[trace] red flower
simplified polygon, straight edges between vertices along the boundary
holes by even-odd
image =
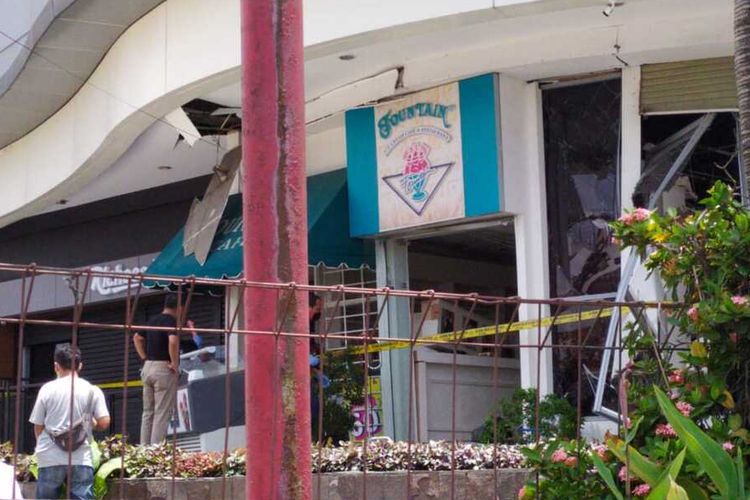
[[[699,312],[697,306],[693,306],[688,310],[687,314],[690,319],[694,322],[697,322],[699,318]]]
[[[680,385],[684,383],[684,375],[682,370],[674,370],[668,377],[669,382],[671,383]]]
[[[736,295],[731,298],[732,302],[736,305],[738,306],[742,306],[747,305],[748,301],[747,297],[741,296]]]
[[[644,483],[637,486],[633,489],[633,495],[637,497],[645,497],[650,493],[651,487],[647,484]]]
[[[681,401],[676,403],[676,406],[679,411],[686,417],[690,417],[690,415],[694,408],[691,404],[683,401]]]
[[[552,455],[550,460],[554,463],[561,463],[565,462],[569,458],[566,452],[562,449],[557,449]]]
[[[669,438],[673,438],[678,437],[673,427],[669,424],[659,424],[656,428],[655,433],[657,436]]]

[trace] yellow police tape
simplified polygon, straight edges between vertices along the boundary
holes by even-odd
[[[432,342],[438,343],[443,342],[454,342],[460,339],[465,340],[493,335],[497,333],[502,334],[551,326],[557,326],[612,316],[614,307],[594,311],[578,312],[543,318],[468,329],[461,336],[461,331],[448,332],[420,338],[417,346]],[[370,353],[410,348],[410,341],[405,340],[368,345],[366,352]],[[359,346],[342,352],[350,354],[364,354],[365,350],[364,346]],[[627,312],[627,308],[623,308],[623,313]]]
[[[94,384],[101,389],[119,389],[124,387],[125,383],[121,381],[115,382],[100,384]],[[142,387],[143,385],[142,380],[132,380],[127,383],[128,387]]]
[[[459,339],[465,340],[499,334],[503,334],[525,330],[529,330],[542,327],[557,326],[601,318],[611,317],[614,308],[607,308],[599,310],[571,313],[562,315],[496,325],[467,329],[461,337],[461,332],[448,332],[422,338],[417,345],[433,342],[454,342]],[[369,345],[366,352],[371,353],[410,348],[410,341],[396,341]],[[101,384],[95,384],[101,389],[120,389],[124,387],[125,383],[121,381]],[[364,354],[365,349],[362,345],[345,351],[336,352],[354,354]],[[128,387],[143,387],[142,380],[133,380],[128,382]],[[623,313],[627,312],[627,308],[623,308]]]

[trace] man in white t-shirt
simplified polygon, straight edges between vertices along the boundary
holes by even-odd
[[[29,420],[33,424],[37,441],[35,452],[38,462],[37,499],[59,499],[60,488],[67,481],[68,455],[71,449],[71,484],[68,490],[69,498],[84,500],[93,499],[93,476],[92,455],[89,443],[93,429],[106,430],[111,422],[102,391],[77,375],[83,366],[80,352],[67,343],[56,346],[54,357],[54,368],[58,378],[43,385],[38,395]],[[74,395],[72,419],[70,413],[71,407],[71,391]]]
[[[0,462],[0,498],[5,499],[9,499],[14,498],[14,490],[16,499],[24,499],[19,485],[14,475],[14,470],[12,466],[2,462]]]

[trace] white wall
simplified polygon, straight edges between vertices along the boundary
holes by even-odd
[[[516,258],[518,296],[531,299],[549,297],[549,273],[543,144],[540,92],[536,84],[528,83],[506,76],[500,76],[500,87],[501,127],[505,206],[506,211],[515,214]],[[539,386],[540,394],[553,392],[551,349],[546,349],[539,355],[536,349],[525,348],[520,350],[521,370],[521,385],[526,388]],[[548,308],[525,304],[519,310],[520,321],[548,316]],[[541,341],[538,329],[520,331],[519,340],[521,344],[536,344]],[[541,364],[537,380],[537,363]],[[540,334],[546,334],[543,328]]]
[[[306,5],[306,97],[309,102],[331,91],[397,67],[404,67],[402,92],[482,72],[500,70],[526,79],[621,67],[612,55],[614,43],[620,43],[622,56],[633,66],[645,61],[685,59],[732,53],[731,0],[630,0],[608,19],[601,15],[602,0],[512,2],[491,0],[387,2],[364,1],[354,4],[340,0],[310,0]],[[23,138],[0,150],[0,226],[33,214],[75,193],[108,168],[151,123],[185,102],[239,81],[239,0],[167,0],[128,29],[114,45],[89,80],[61,110]],[[356,59],[342,62],[337,56],[352,52]],[[327,112],[316,107],[316,113],[321,117]]]
[[[436,352],[428,349],[417,349],[416,354],[416,378],[418,401],[417,435],[420,441],[452,439],[452,431],[455,427],[455,437],[458,442],[471,440],[472,432],[482,425],[493,409],[497,401],[511,396],[519,385],[519,363],[517,359],[497,358],[497,365],[494,358],[463,355],[456,356],[457,367],[455,372],[456,400],[453,402],[454,375],[452,354]],[[455,405],[455,418],[452,410]]]

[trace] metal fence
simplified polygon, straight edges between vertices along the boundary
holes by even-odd
[[[311,414],[300,418],[312,421],[312,470],[321,471],[312,477],[313,497],[323,498],[324,452],[339,436],[326,426],[326,408],[343,398],[329,389],[344,380],[325,380],[329,376],[351,377],[362,388],[351,403],[359,407],[353,434],[358,443],[347,445],[359,458],[356,498],[366,498],[380,467],[372,467],[368,455],[384,439],[375,435],[385,431],[401,434],[406,476],[402,498],[414,498],[413,475],[418,473],[417,454],[420,440],[444,439],[450,451],[444,464],[437,467],[449,475],[444,498],[461,498],[457,490],[457,453],[465,441],[471,441],[466,426],[492,421],[489,441],[487,423],[483,427],[493,458],[478,466],[492,471],[494,498],[515,498],[516,491],[509,492],[500,475],[499,451],[506,437],[498,434],[498,423],[503,421],[495,403],[519,386],[536,387],[534,407],[522,430],[531,442],[540,440],[540,397],[546,392],[555,391],[567,398],[576,411],[576,438],[581,438],[585,423],[591,419],[598,385],[606,387],[604,399],[612,428],[621,425],[616,416],[626,402],[616,379],[628,360],[622,339],[626,325],[639,322],[654,331],[659,342],[651,347],[657,351],[682,349],[678,334],[662,320],[666,311],[679,306],[665,303],[617,302],[610,300],[541,300],[448,293],[339,286],[316,286],[159,276],[157,281],[179,297],[184,305],[176,329],[184,334],[193,296],[202,289],[238,297],[227,312],[225,324],[194,329],[200,334],[220,334],[227,352],[232,338],[273,338],[276,342],[304,339],[320,354],[318,365],[311,369]],[[133,332],[170,330],[133,322],[145,289],[156,281],[154,277],[89,269],[80,270],[0,264],[0,272],[15,274],[22,281],[19,314],[0,318],[0,324],[14,326],[16,335],[16,379],[0,385],[3,395],[0,428],[11,432],[13,472],[18,468],[18,444],[25,425],[24,402],[27,385],[24,349],[31,327],[42,325],[69,331],[69,342],[77,348],[81,329],[91,328],[112,333],[105,341],[122,343],[122,404],[117,425],[109,429],[109,434],[121,433],[124,443],[136,441],[126,427],[130,406],[128,377]],[[68,319],[43,319],[28,314],[34,295],[34,282],[41,276],[59,276],[71,281],[78,293]],[[88,286],[93,278],[113,278],[128,284],[120,323],[88,322],[86,316]],[[242,297],[252,287],[276,293],[280,313],[273,331],[248,330],[242,327]],[[327,303],[312,332],[286,331],[287,316],[295,299],[307,303],[309,293],[324,297]],[[223,375],[224,427],[221,498],[230,498],[227,481],[232,390],[230,373],[239,366],[230,366],[228,351]],[[442,361],[439,383],[430,386],[419,358],[426,352],[440,354]],[[335,328],[344,306],[358,308],[362,331],[342,333]],[[484,413],[467,418],[466,391],[470,390]],[[173,452],[169,498],[176,498],[177,463]],[[612,316],[617,318],[616,338],[607,344],[605,336]],[[382,377],[390,374],[390,395],[380,394]],[[462,381],[464,367],[480,379]],[[609,365],[602,369],[603,352],[610,351]],[[128,498],[127,480],[119,490],[121,498]],[[406,421],[405,432],[389,419]],[[396,318],[409,327],[395,331]],[[269,453],[251,447],[245,453]],[[169,439],[178,444],[176,427]],[[401,393],[407,404],[400,404],[395,394]],[[444,423],[431,428],[430,418]],[[119,470],[120,480],[127,478],[126,470]],[[345,347],[327,352],[327,346]],[[344,372],[336,376],[333,364]],[[70,479],[71,453],[67,472]]]

